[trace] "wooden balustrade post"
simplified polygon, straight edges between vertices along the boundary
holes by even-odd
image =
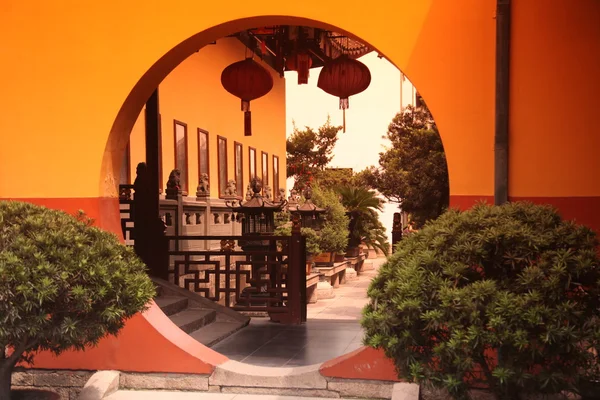
[[[295,215],[292,221],[292,233],[289,244],[288,267],[287,285],[288,289],[288,305],[290,309],[290,324],[300,324],[306,321],[306,306],[307,302],[306,295],[306,277],[305,273],[306,257],[306,246],[305,239],[301,234],[301,225],[299,216]]]

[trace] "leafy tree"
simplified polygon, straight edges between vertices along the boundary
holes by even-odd
[[[314,176],[314,181],[318,183],[319,186],[335,190],[343,186],[360,186],[360,182],[358,182],[356,178],[357,174],[350,168],[326,168],[316,172]]]
[[[106,335],[116,335],[124,325],[124,321],[145,308],[154,294],[154,286],[145,271],[145,266],[132,250],[121,244],[116,236],[91,226],[91,222],[81,212],[77,219],[62,212],[20,202],[0,202],[0,400],[10,400],[11,372],[18,361],[32,362],[35,351],[48,350],[58,354],[69,349],[82,350],[97,343]]]
[[[300,130],[295,127],[293,133],[286,141],[287,161],[287,177],[295,177],[295,189],[302,189],[305,183],[311,180],[317,172],[323,170],[333,157],[333,149],[338,139],[337,134],[343,128],[331,124],[329,116],[327,122],[316,131],[310,127]]]
[[[334,191],[325,189],[320,184],[312,185],[312,200],[314,204],[322,208],[326,209],[325,216],[325,221],[322,228],[319,233],[320,240],[319,245],[322,251],[329,252],[344,253],[348,243],[349,229],[349,220],[345,209],[338,196]]]
[[[379,249],[387,256],[389,251],[389,247],[385,233],[385,229],[379,220],[377,211],[381,211],[383,206],[383,202],[374,191],[362,187],[350,186],[344,186],[338,189],[342,203],[346,209],[350,218],[349,229],[350,233],[348,246],[352,248],[364,243],[371,248]]]
[[[428,220],[437,218],[449,205],[449,186],[447,166],[444,150],[437,127],[426,105],[419,107],[409,106],[395,116],[388,128],[386,138],[390,140],[391,146],[379,155],[379,167],[372,166],[358,174],[358,178],[379,192],[390,201],[398,203],[400,208],[411,215],[418,228]]]
[[[382,267],[368,290],[370,302],[365,309],[362,323],[366,331],[366,344],[383,348],[387,356],[394,360],[399,374],[404,378],[444,388],[456,399],[467,398],[469,388],[487,386],[496,399],[511,400],[521,399],[530,394],[554,394],[563,391],[577,391],[582,383],[598,379],[598,355],[600,340],[600,261],[597,251],[598,240],[591,229],[562,220],[554,208],[526,203],[510,203],[500,206],[478,205],[466,212],[449,211],[400,242],[395,252]]]

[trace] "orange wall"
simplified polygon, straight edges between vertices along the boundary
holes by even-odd
[[[579,0],[575,1],[557,0],[545,1],[529,0],[514,2],[511,72],[510,143],[510,178],[509,195],[514,196],[600,196],[600,130],[597,120],[599,107],[600,81],[600,2],[596,0]]]
[[[0,153],[3,172],[22,165],[18,174],[3,174],[0,183],[0,197],[89,197],[116,196],[119,166],[128,136],[149,94],[171,70],[197,49],[222,36],[252,26],[281,23],[307,23],[323,27],[336,26],[351,32],[374,46],[405,72],[427,100],[440,127],[448,157],[452,194],[492,194],[494,0],[460,0],[459,4],[442,0],[403,0],[395,2],[377,1],[369,6],[369,18],[365,20],[363,7],[351,7],[343,0],[306,0],[301,4],[268,0],[257,3],[234,1],[229,3],[179,2],[160,7],[141,0],[72,2],[65,0],[32,3],[13,0],[5,0],[0,8],[0,33],[5,39],[1,53],[0,73],[5,79],[0,104],[5,116],[0,121],[3,143]],[[27,137],[26,151],[13,151],[23,147],[23,135]],[[307,18],[314,21],[291,19],[285,16]],[[67,180],[78,184],[61,184]],[[260,108],[252,107],[257,116]]]
[[[235,38],[223,38],[193,54],[172,71],[159,86],[159,93],[162,128],[162,146],[163,178],[161,184],[164,190],[170,172],[174,167],[174,119],[187,124],[188,152],[189,194],[194,197],[198,183],[198,151],[197,128],[209,131],[210,188],[212,197],[218,197],[218,174],[217,135],[227,138],[228,179],[234,179],[234,141],[243,144],[244,195],[246,186],[249,182],[248,145],[257,149],[257,173],[260,178],[262,169],[261,151],[268,153],[269,184],[273,190],[273,155],[279,156],[279,187],[285,188],[285,81],[265,63],[261,63],[272,74],[274,85],[272,91],[264,97],[251,102],[253,135],[247,138],[243,133],[243,114],[240,110],[240,100],[224,90],[220,82],[221,71],[230,64],[243,59],[245,54],[245,46]],[[137,120],[131,135],[131,178],[135,180],[135,170],[137,163],[145,160],[144,117],[143,110]]]

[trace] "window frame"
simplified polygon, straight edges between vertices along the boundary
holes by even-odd
[[[210,181],[210,155],[209,146],[210,146],[209,142],[210,136],[208,131],[201,128],[197,128],[197,135],[198,157],[198,179],[200,180],[203,172],[201,169],[201,157],[202,151],[201,146],[201,142],[200,138],[202,134],[206,136],[206,165],[207,169],[205,173],[207,173]]]
[[[273,198],[276,199],[279,194],[279,188],[280,190],[279,182],[280,178],[279,176],[280,170],[279,172],[280,167],[279,162],[279,156],[275,155],[272,155],[272,159],[273,179],[272,177],[273,183]]]
[[[181,171],[185,170],[185,179],[182,179],[181,184],[182,195],[187,195],[189,186],[189,159],[188,136],[188,128],[187,124],[181,121],[174,119],[173,121],[174,143],[174,168]],[[184,168],[178,168],[177,162],[178,164],[177,141],[177,125],[183,126],[184,130],[184,139],[185,157]]]
[[[244,180],[243,178],[244,174],[243,159],[243,144],[234,140],[234,177],[236,181],[238,196],[243,197],[244,184]],[[238,165],[237,154],[238,148],[239,150],[240,160]],[[240,168],[240,174],[239,177],[237,173],[238,171],[238,167]]]
[[[249,155],[248,159],[249,171],[249,182],[251,182],[253,178],[254,177],[257,177],[256,173],[257,167],[257,153],[256,148],[249,146],[248,147]],[[252,158],[254,159],[254,176],[252,175]],[[253,151],[254,153],[254,157],[252,157],[252,153]]]
[[[217,135],[217,166],[218,164],[217,173],[217,180],[218,184],[219,198],[223,198],[224,191],[227,186],[228,178],[228,160],[227,138],[223,136]],[[221,162],[224,161],[225,172],[225,178],[224,187],[221,186]],[[222,160],[221,156],[220,147],[220,143],[222,140],[225,144],[224,160]]]
[[[267,186],[269,185],[269,155],[267,152],[261,151],[261,176],[263,189]],[[266,180],[265,177],[265,172],[266,174]],[[265,164],[266,161],[266,166]]]

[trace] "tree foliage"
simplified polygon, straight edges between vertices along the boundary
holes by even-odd
[[[338,189],[342,204],[344,205],[350,218],[349,231],[350,232],[348,246],[351,247],[356,247],[362,243],[366,244],[370,248],[374,248],[380,250],[387,256],[389,250],[389,246],[385,229],[379,220],[379,216],[377,212],[382,210],[383,206],[383,202],[374,191],[362,187],[350,186],[343,186]]]
[[[304,184],[327,166],[333,157],[333,149],[338,139],[337,134],[343,128],[331,124],[329,116],[326,123],[320,127],[316,131],[310,127],[300,130],[295,127],[293,132],[286,142],[287,160],[287,177],[295,177],[295,189],[302,189]]]
[[[0,203],[0,368],[2,381],[18,361],[32,361],[33,355],[37,350],[48,350],[58,354],[68,349],[82,350],[86,347],[97,344],[99,340],[108,335],[115,335],[124,325],[124,321],[145,308],[154,294],[154,286],[145,271],[145,266],[132,250],[121,244],[115,235],[91,226],[91,221],[81,213],[77,219],[62,212],[26,203],[9,201]],[[3,391],[10,390],[10,374],[7,388],[0,382]],[[15,350],[10,356],[7,351],[8,347]]]
[[[553,208],[526,203],[512,203],[501,206],[478,205],[468,212],[450,211],[400,242],[395,253],[382,267],[368,290],[370,301],[364,312],[363,326],[366,330],[366,341],[370,346],[383,348],[387,356],[394,360],[401,377],[446,388],[456,399],[466,398],[469,387],[486,384],[497,399],[518,399],[529,393],[558,393],[564,390],[576,391],[580,382],[598,376],[597,352],[600,339],[600,262],[597,252],[598,240],[591,229],[562,220]]]
[[[449,200],[449,186],[447,166],[444,150],[437,127],[427,107],[423,104],[420,108],[409,106],[395,116],[388,128],[386,136],[392,145],[379,155],[379,167],[372,166],[358,174],[360,179],[379,192],[390,201],[398,203],[401,209],[410,214],[417,226],[421,226],[428,220],[437,218],[448,206]]]
[[[320,184],[312,185],[312,200],[314,204],[326,210],[325,215],[325,221],[319,234],[320,239],[319,244],[322,251],[329,252],[344,253],[348,245],[349,227],[349,220],[344,207],[337,194],[332,190],[326,189]]]

